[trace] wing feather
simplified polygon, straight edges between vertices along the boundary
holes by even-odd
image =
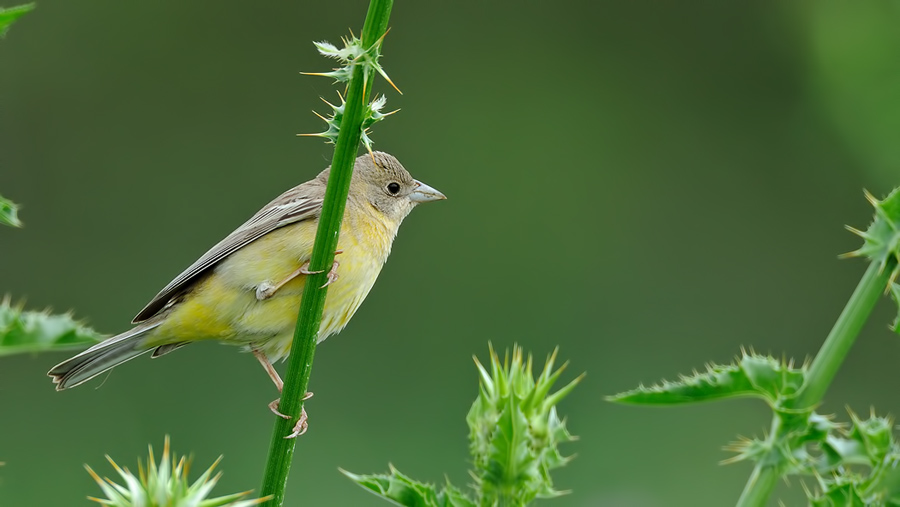
[[[158,314],[175,299],[186,291],[199,276],[231,254],[255,240],[276,229],[286,225],[317,217],[321,214],[322,201],[321,197],[324,193],[324,182],[315,179],[288,190],[265,206],[246,222],[213,247],[174,279],[156,295],[134,319],[133,323],[142,322]]]

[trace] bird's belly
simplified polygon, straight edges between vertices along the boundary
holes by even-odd
[[[172,310],[164,322],[147,340],[150,345],[207,339],[214,339],[229,343],[248,346],[261,350],[272,360],[286,356],[290,349],[306,279],[306,275],[299,275],[279,289],[269,298],[260,301],[256,296],[256,286],[263,282],[279,283],[304,262],[281,250],[280,255],[274,255],[272,246],[288,249],[289,245],[275,243],[262,250],[247,247],[224,261]],[[370,291],[383,265],[383,259],[356,242],[347,240],[340,243],[339,248],[344,252],[335,258],[339,263],[337,280],[329,286],[318,338],[319,342],[343,329]],[[254,259],[247,256],[254,253],[259,255]]]
[[[342,247],[344,252],[336,257],[339,263],[337,280],[329,286],[318,334],[318,343],[331,335],[340,332],[348,323],[370,291],[382,267],[383,263],[357,248]],[[302,295],[302,289],[306,276],[302,280],[295,281],[300,286],[299,291],[293,291],[279,296],[278,292],[270,299],[251,306],[245,313],[241,320],[241,327],[249,331],[264,328],[272,315],[267,307],[269,302],[278,306],[270,311],[278,315],[278,321],[283,324],[280,331],[259,346],[273,360],[286,356],[290,350]]]

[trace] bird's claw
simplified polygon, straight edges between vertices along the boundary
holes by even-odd
[[[305,409],[303,409],[300,416],[291,433],[283,438],[288,439],[296,438],[304,434],[308,429],[308,418]]]
[[[268,409],[276,415],[286,420],[290,420],[291,418],[290,416],[282,413],[278,410],[280,401],[280,398],[274,400],[268,404]]]
[[[319,288],[324,288],[338,280],[338,275],[337,270],[339,266],[339,263],[336,259],[333,263],[331,270],[326,274],[327,279],[326,283]]]
[[[296,424],[294,426],[291,433],[284,437],[286,439],[295,438],[305,433],[308,429],[308,416],[304,408],[301,408],[301,413]],[[276,415],[286,420],[290,420],[291,416],[282,413],[278,410],[280,399],[276,399],[268,404],[269,409]],[[309,399],[313,396],[313,392],[308,392],[303,396],[302,401],[305,401]]]
[[[339,276],[337,270],[340,264],[336,259],[326,276],[327,280],[325,284],[319,288],[324,288],[338,280]],[[325,270],[309,271],[309,261],[303,264],[299,270],[300,273],[308,275],[319,274]],[[343,250],[336,250],[335,255],[343,253]]]

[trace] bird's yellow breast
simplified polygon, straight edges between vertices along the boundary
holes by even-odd
[[[257,300],[256,287],[264,282],[279,283],[309,260],[317,227],[317,221],[307,220],[279,228],[250,243],[223,260],[208,274],[201,278],[184,298],[170,310],[163,324],[148,337],[148,346],[205,339],[215,339],[260,349],[273,360],[285,356],[289,351],[306,280],[306,275],[299,275],[281,287],[269,299]],[[392,224],[374,208],[357,206],[355,212],[348,206],[339,240],[338,279],[329,286],[319,333],[319,342],[344,328],[371,289],[388,255],[399,224]]]

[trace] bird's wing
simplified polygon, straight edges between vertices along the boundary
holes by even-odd
[[[161,290],[134,318],[133,323],[142,322],[156,315],[180,295],[202,274],[229,255],[255,240],[276,229],[289,224],[317,217],[321,213],[322,200],[319,196],[323,193],[316,179],[287,191],[264,207],[246,222],[214,246]]]

